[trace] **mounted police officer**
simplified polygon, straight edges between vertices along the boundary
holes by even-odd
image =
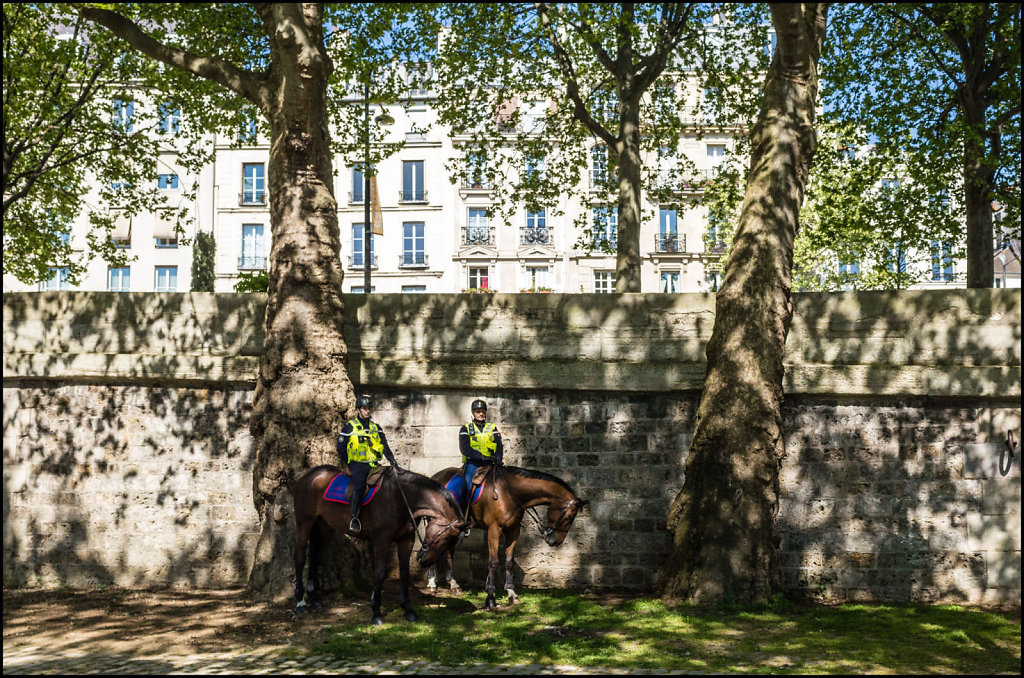
[[[482,399],[476,399],[471,403],[472,420],[461,428],[459,434],[460,450],[463,456],[463,465],[462,472],[467,504],[472,487],[472,480],[478,468],[485,464],[501,464],[503,457],[503,445],[501,436],[494,424],[486,421],[487,405]]]
[[[350,505],[351,509],[350,532],[361,532],[361,524],[359,514],[366,487],[367,475],[378,465],[383,455],[397,469],[398,465],[382,429],[374,422],[369,419],[373,403],[368,395],[359,395],[356,400],[357,416],[346,423],[338,436],[336,450],[346,459],[351,479],[352,492]]]

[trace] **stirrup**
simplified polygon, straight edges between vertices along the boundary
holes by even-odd
[[[358,517],[352,517],[349,524],[349,530],[353,532],[361,532],[361,523]]]

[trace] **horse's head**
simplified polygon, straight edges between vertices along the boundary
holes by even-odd
[[[544,538],[549,546],[558,546],[562,544],[579,511],[588,505],[588,501],[574,496],[566,503],[562,504],[554,502],[548,505],[547,516],[547,527],[544,531]]]
[[[418,564],[424,568],[432,567],[441,555],[453,548],[467,535],[471,522],[463,520],[460,515],[456,517],[436,515],[426,516],[423,541],[417,555]]]

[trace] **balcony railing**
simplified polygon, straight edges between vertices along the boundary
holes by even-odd
[[[238,266],[239,270],[265,270],[267,261],[266,256],[247,256],[243,255],[239,260]]]
[[[681,253],[685,252],[686,244],[685,239],[685,235],[671,234],[659,234],[655,236],[655,251],[659,253]]]
[[[360,254],[358,255],[349,255],[349,259],[348,268],[353,269],[364,269],[364,255]],[[377,255],[373,254],[371,257],[371,270],[376,269],[378,265]]]
[[[462,246],[476,245],[495,246],[495,236],[494,227],[471,226],[462,228]]]
[[[466,190],[490,190],[492,187],[490,183],[486,180],[469,179],[463,182],[462,188]]]
[[[239,194],[239,206],[254,205],[266,205],[266,191],[246,191]]]
[[[426,203],[428,202],[426,190],[418,190],[407,191],[403,189],[399,191],[399,203]]]
[[[428,265],[428,259],[426,254],[421,252],[406,252],[399,255],[399,268],[426,268]]]
[[[520,243],[523,245],[551,245],[553,241],[553,235],[551,230],[545,227],[540,228],[536,227],[525,227],[521,229]]]

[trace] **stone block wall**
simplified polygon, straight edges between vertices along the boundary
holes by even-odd
[[[262,334],[263,298],[258,295],[134,295],[68,293],[4,295],[4,578],[10,584],[238,585],[247,577],[258,526],[252,503],[248,409]],[[979,443],[997,443],[1011,429],[1020,438],[1020,297],[1015,291],[799,294],[787,350],[786,447],[780,517],[786,588],[794,595],[821,600],[938,600],[1020,604],[1020,457],[1004,476],[973,457]],[[355,384],[379,397],[375,416],[410,469],[429,474],[458,463],[457,434],[473,398],[484,397],[507,442],[506,462],[555,473],[591,502],[560,549],[546,547],[527,518],[516,557],[524,586],[652,588],[667,547],[665,512],[680,487],[704,370],[703,348],[714,321],[714,297],[702,295],[348,295],[350,371]],[[481,584],[487,553],[478,529],[458,555],[457,572],[462,583]]]

